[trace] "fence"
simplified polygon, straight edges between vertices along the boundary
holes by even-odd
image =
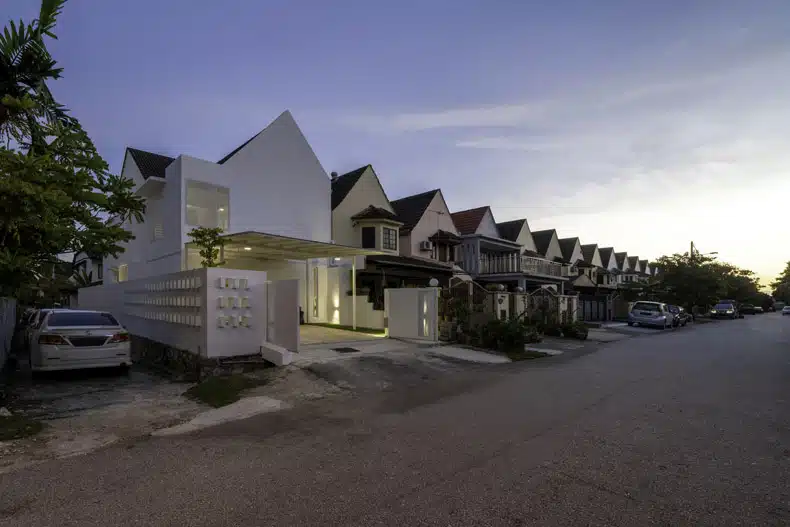
[[[559,295],[548,289],[543,288],[529,293],[513,293],[487,290],[473,282],[466,282],[441,290],[439,304],[439,315],[441,336],[443,340],[454,340],[458,325],[463,329],[476,327],[495,319],[518,318],[535,323],[550,323],[569,322],[577,319],[578,299],[574,296]]]
[[[199,269],[80,289],[78,295],[79,308],[109,311],[118,318],[130,333],[208,358],[248,355],[258,353],[267,336],[267,292],[266,273],[261,271],[236,270],[220,268]]]
[[[0,300],[0,372],[3,369],[10,353],[16,324],[16,300],[12,298],[2,297]]]

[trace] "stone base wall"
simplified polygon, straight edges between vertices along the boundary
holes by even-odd
[[[131,340],[131,353],[133,362],[163,374],[176,381],[183,382],[198,382],[208,377],[236,374],[272,367],[272,363],[264,360],[260,354],[222,359],[208,359],[188,351],[174,348],[165,344],[142,337],[132,335]]]

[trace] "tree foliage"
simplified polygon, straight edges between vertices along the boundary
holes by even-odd
[[[790,261],[788,261],[784,269],[771,285],[772,293],[775,300],[784,302],[790,304]]]
[[[35,287],[57,261],[57,255],[64,252],[84,252],[98,256],[117,255],[123,251],[122,243],[134,238],[123,226],[124,222],[141,221],[145,209],[144,200],[134,194],[132,181],[109,172],[109,168],[78,121],[52,97],[47,82],[58,78],[62,72],[47,50],[45,37],[56,38],[52,31],[66,0],[42,0],[39,18],[31,22],[9,22],[0,38],[0,195],[0,295],[18,296]]]
[[[216,267],[222,264],[220,260],[220,250],[224,247],[225,241],[221,236],[223,231],[221,228],[214,228],[198,227],[193,229],[188,233],[192,241],[199,249],[199,253],[202,259],[200,264],[204,267]]]
[[[686,253],[660,257],[657,262],[661,270],[661,288],[664,301],[686,307],[690,309],[694,306],[701,307],[711,305],[721,299],[733,299],[737,301],[765,305],[767,300],[766,295],[759,290],[759,282],[752,271],[741,269],[733,265],[718,261],[713,257],[695,254],[691,257]]]

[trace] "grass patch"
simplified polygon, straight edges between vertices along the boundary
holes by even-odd
[[[310,323],[305,325],[315,326],[338,329],[368,334],[384,336],[386,331],[383,329],[370,328],[360,327],[359,326],[355,329],[351,326],[331,324],[327,323]]]
[[[507,357],[514,361],[519,361],[536,359],[545,357],[550,355],[549,354],[541,351],[533,350],[515,350],[513,351],[506,352]]]
[[[19,439],[32,436],[42,431],[45,425],[42,422],[26,418],[20,415],[14,415],[7,417],[0,417],[0,441],[5,441]]]
[[[266,380],[253,378],[241,375],[232,375],[228,376],[211,377],[188,389],[184,394],[187,397],[204,403],[215,408],[223,407],[238,401],[241,397],[241,393],[246,390],[265,384]]]

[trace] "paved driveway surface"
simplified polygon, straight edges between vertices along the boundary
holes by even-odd
[[[50,462],[0,477],[0,525],[321,525],[490,525],[757,526],[790,524],[790,316],[766,315],[616,342],[574,359],[568,354],[532,362],[492,366],[454,386],[450,380],[336,402],[316,401],[295,409],[209,429],[195,435],[122,444],[76,458]]]

